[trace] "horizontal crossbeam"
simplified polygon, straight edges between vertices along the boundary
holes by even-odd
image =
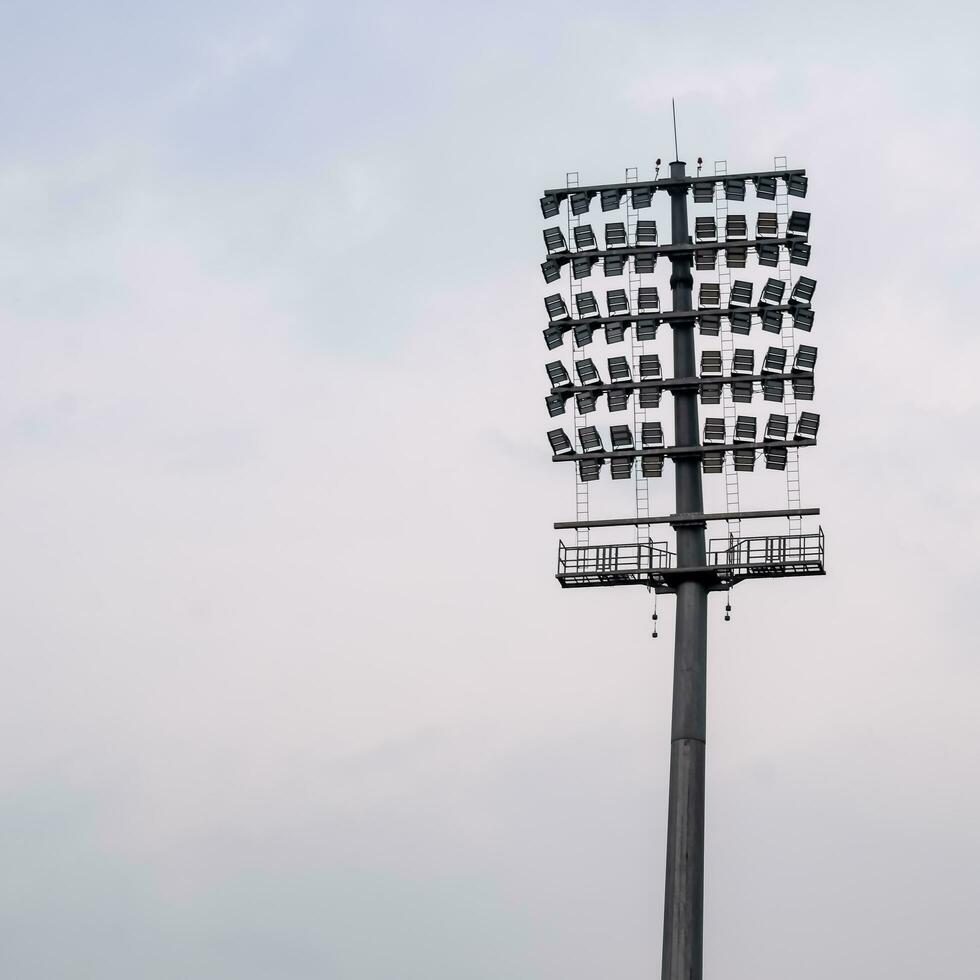
[[[599,326],[607,324],[618,324],[642,318],[655,318],[665,323],[674,320],[691,321],[703,315],[711,315],[729,318],[733,313],[747,313],[760,316],[767,311],[792,312],[799,305],[808,308],[805,304],[764,304],[756,306],[737,306],[733,307],[700,309],[685,311],[670,311],[641,313],[627,312],[617,316],[604,317],[566,318],[548,321],[549,327],[558,327],[565,331],[573,329],[578,325]]]
[[[680,178],[672,178],[656,179],[651,181],[621,182],[598,185],[589,185],[571,188],[567,187],[545,190],[543,194],[564,199],[575,193],[599,193],[605,190],[628,190],[636,188],[648,188],[668,190],[681,186],[690,186],[703,183],[718,183],[730,180],[751,180],[763,177],[775,177],[783,179],[792,176],[806,176],[805,168],[741,173],[728,175],[703,175]]]
[[[759,442],[744,442],[725,444],[712,444],[693,446],[675,446],[658,449],[646,449],[606,450],[581,453],[575,452],[552,455],[552,460],[557,462],[602,459],[652,457],[703,456],[718,453],[732,452],[738,450],[762,450],[776,448],[800,448],[816,445],[816,439],[801,438],[792,440],[770,440]]]
[[[566,250],[553,252],[546,254],[546,261],[568,262],[575,258],[588,257],[597,259],[609,256],[640,256],[649,255],[660,256],[693,255],[700,252],[717,252],[734,248],[756,248],[760,245],[775,245],[789,248],[798,243],[806,243],[806,237],[792,237],[733,240],[728,241],[687,243],[652,246],[624,246],[611,249],[582,250],[574,251]]]
[[[813,372],[794,371],[787,373],[773,373],[746,375],[726,375],[620,382],[585,385],[571,385],[552,387],[551,394],[571,396],[580,393],[597,393],[620,390],[660,390],[697,388],[706,384],[716,384],[727,385],[740,382],[776,381],[780,380],[787,381],[807,379],[814,380]]]
[[[583,521],[554,522],[554,528],[560,530],[569,529],[651,525],[658,524],[697,524],[713,521],[730,521],[769,518],[815,516],[820,514],[820,508],[799,508],[793,509],[729,512],[675,514],[662,516],[641,518],[629,518]]]

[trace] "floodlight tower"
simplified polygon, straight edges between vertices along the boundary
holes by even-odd
[[[824,531],[802,531],[801,520],[820,511],[799,507],[798,449],[816,444],[819,415],[796,411],[796,399],[812,400],[816,347],[795,344],[795,330],[812,330],[815,281],[801,275],[784,301],[793,265],[808,266],[810,213],[788,210],[788,196],[806,197],[807,172],[778,165],[768,171],[728,174],[726,164],[716,165],[715,175],[702,177],[700,157],[697,176],[688,176],[684,161],[671,162],[667,177],[641,180],[629,169],[624,183],[581,186],[575,173],[564,188],[546,190],[540,204],[545,219],[556,218],[567,200],[569,241],[558,226],[543,230],[547,255],[541,269],[546,283],[556,283],[569,267],[569,306],[559,291],[544,298],[549,320],[543,336],[549,351],[561,347],[568,332],[574,336],[573,375],[559,359],[546,365],[551,387],[545,406],[552,417],[564,414],[571,398],[582,424],[571,439],[561,427],[548,432],[554,460],[574,462],[577,500],[585,498],[608,460],[613,480],[634,477],[638,482],[661,476],[667,458],[674,464],[674,513],[651,517],[648,491],[637,492],[636,515],[595,520],[579,506],[576,521],[558,522],[554,528],[576,530],[576,545],[559,544],[557,579],[564,588],[642,585],[655,593],[676,595],[676,610],[662,972],[663,980],[700,980],[702,975],[707,621],[709,592],[728,590],[746,578],[824,575]],[[767,469],[786,472],[788,505],[781,509],[741,510],[738,504],[738,474],[752,471],[761,457]],[[622,289],[607,290],[607,315],[603,317],[594,293],[581,285],[601,260],[605,276],[621,276],[630,260],[630,296]],[[610,413],[626,410],[631,396],[638,407],[635,426],[611,425],[609,450],[589,418],[603,394]],[[630,340],[632,358],[609,356],[607,384],[592,358],[579,356],[601,327],[608,345]],[[638,221],[634,212],[650,207],[658,190],[669,198],[670,243],[658,244],[655,220]],[[749,237],[746,215],[728,213],[729,202],[744,202],[746,183],[752,183],[759,201],[775,201],[776,211],[759,210],[754,237]],[[603,212],[619,211],[627,197],[627,221],[608,222],[601,250],[591,225],[580,222],[597,196]],[[735,335],[749,336],[754,322],[783,341],[767,349],[757,374],[754,349],[734,346]],[[701,474],[726,474],[726,511],[705,511]],[[659,354],[646,350],[662,323],[671,327],[673,377],[663,378]],[[752,281],[731,278],[731,270],[744,269],[751,250],[761,269],[773,269],[754,305]],[[658,288],[648,283],[659,257],[669,260],[672,310],[660,310]],[[659,406],[663,391],[673,397],[673,444],[666,445],[662,422],[647,421],[646,409]],[[783,408],[770,416],[760,439],[755,417],[737,412],[757,394]],[[741,521],[788,519],[790,532],[742,536]],[[591,530],[635,526],[636,543],[591,543]],[[689,231],[689,195],[695,204],[720,203],[715,215],[696,216],[694,238]],[[675,546],[653,540],[640,529],[669,524],[675,532]],[[728,537],[705,542],[706,525],[717,520],[728,522]],[[699,420],[699,403],[724,406],[724,417]],[[693,304],[694,271],[702,273],[697,310]],[[696,327],[705,343],[698,372]]]

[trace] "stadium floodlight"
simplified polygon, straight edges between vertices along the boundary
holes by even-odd
[[[770,277],[765,284],[760,300],[760,304],[773,304],[778,305],[782,303],[782,299],[786,288],[786,283],[782,280]]]
[[[801,275],[792,289],[789,301],[790,305],[810,305],[817,284],[815,280]]]
[[[565,414],[567,395],[552,394],[545,397],[546,407],[550,416],[554,417]]]
[[[597,241],[591,225],[589,224],[583,224],[573,228],[573,233],[576,250],[597,250]]]
[[[599,311],[598,304],[592,291],[583,291],[575,296],[575,301],[577,312],[580,317],[599,317]]]
[[[632,431],[628,425],[612,425],[610,429],[611,446],[614,451],[632,449],[634,446],[633,435]]]
[[[590,345],[593,341],[594,337],[594,326],[587,322],[579,322],[574,325],[573,330],[574,339],[577,346],[582,347]]]
[[[635,187],[630,189],[630,196],[633,210],[645,209],[651,206],[654,189],[649,187]]]
[[[800,415],[796,426],[795,437],[797,440],[804,439],[816,439],[819,426],[820,418],[819,414],[804,411]]]
[[[710,417],[706,417],[704,423],[703,440],[705,444],[716,443],[724,443],[726,438],[726,426],[724,418]]]
[[[572,385],[572,381],[563,363],[559,360],[545,364],[546,371],[552,388],[554,388]]]
[[[718,235],[716,220],[713,216],[698,216],[695,220],[695,241],[699,242],[712,241],[717,241]]]
[[[607,359],[607,364],[611,382],[629,381],[632,378],[630,366],[626,358],[622,356],[615,356]]]
[[[584,385],[598,385],[602,384],[602,380],[594,363],[591,358],[585,358],[575,362],[575,369],[580,381]]]
[[[621,357],[607,351],[608,383],[604,383],[590,357],[575,361],[573,371],[554,368],[545,404],[550,418],[575,406],[574,446],[561,428],[548,432],[555,460],[574,462],[576,520],[558,525],[575,530],[575,546],[559,545],[557,580],[566,588],[639,584],[657,593],[676,595],[674,689],[663,954],[663,980],[701,980],[703,926],[706,642],[709,595],[749,579],[824,574],[824,533],[803,533],[801,519],[819,511],[799,506],[799,451],[816,443],[819,415],[798,410],[798,399],[812,398],[816,348],[795,344],[795,330],[783,326],[788,311],[796,328],[811,329],[814,280],[801,275],[791,287],[789,265],[806,266],[810,258],[810,212],[790,211],[787,198],[806,196],[806,171],[792,170],[778,157],[773,170],[738,172],[716,164],[714,176],[701,176],[701,158],[696,175],[688,176],[684,162],[670,163],[670,177],[645,180],[632,170],[619,182],[582,186],[571,173],[565,187],[545,190],[541,212],[553,219],[567,199],[570,222],[562,238],[546,236],[545,281],[555,282],[570,264],[568,290],[550,294],[545,344],[560,346],[565,332],[584,343],[604,327],[606,344],[623,342],[628,325],[634,326],[633,342]],[[766,469],[785,472],[786,510],[741,511],[738,486],[764,459]],[[590,496],[607,460],[613,480],[635,482],[636,517],[609,519],[598,514]],[[593,293],[576,289],[601,258],[606,276],[630,275],[622,289],[606,289],[607,315],[600,314]],[[594,196],[613,218],[629,193],[631,207],[623,221],[608,221],[601,252],[591,225],[576,225],[575,216],[586,213]],[[646,480],[662,476],[667,458],[676,474],[672,512],[653,515]],[[783,342],[759,350],[759,374],[753,349],[735,348],[731,333],[748,333],[755,317]],[[610,425],[610,451],[588,418],[604,395],[610,413],[634,409],[630,424]],[[703,501],[703,479],[724,472],[725,513],[711,513]],[[670,304],[643,277],[653,272],[659,254],[670,264]],[[762,421],[742,411],[758,389],[773,410],[761,441],[756,437]],[[742,537],[742,521],[780,516],[788,518],[790,527]],[[643,341],[655,338],[660,324],[666,324],[673,344],[669,362],[644,350]],[[763,268],[758,305],[753,305],[754,283],[733,278],[746,266],[750,250]],[[752,216],[728,213],[731,201],[742,200],[751,181],[759,204]],[[591,542],[624,525],[637,528],[635,544]],[[674,414],[668,445],[662,420],[652,418],[665,396]],[[653,542],[648,527],[669,525],[677,547]],[[658,188],[670,202],[640,222],[634,209],[649,208]],[[705,525],[720,519],[728,520],[726,537],[707,541]],[[699,350],[698,329],[702,336],[721,336],[721,350]],[[711,279],[694,292],[694,270],[719,270]],[[656,218],[669,221],[669,243],[658,244]],[[719,416],[699,419],[699,403],[714,407]],[[691,197],[707,213],[692,220]],[[566,236],[577,251],[561,247]],[[726,316],[733,330],[719,330]]]
[[[760,176],[754,180],[756,190],[756,194],[759,199],[774,200],[777,192],[776,179],[774,176]]]
[[[578,428],[579,439],[583,452],[602,452],[604,448],[598,429],[592,425]]]
[[[627,256],[623,255],[605,255],[603,258],[603,272],[606,277],[615,277],[622,276],[626,265]]]
[[[558,292],[545,297],[544,302],[550,320],[556,320],[563,319],[568,317],[568,310],[563,297]]]
[[[652,274],[655,269],[657,257],[655,253],[649,253],[645,254],[634,254],[634,267],[636,274]]]
[[[606,292],[608,316],[612,317],[620,313],[629,313],[629,300],[624,289],[613,289]]]
[[[639,374],[641,380],[661,379],[662,375],[662,368],[659,355],[654,353],[652,354],[641,354],[639,358]]]
[[[554,455],[559,455],[573,452],[573,447],[563,428],[548,431],[547,435]]]
[[[701,181],[695,181],[693,185],[693,199],[695,203],[712,203],[714,199],[714,181],[703,180]]]
[[[807,240],[809,231],[811,216],[810,212],[794,211],[789,216],[786,233],[787,237],[794,237]]]
[[[630,389],[613,389],[606,392],[608,407],[610,412],[618,412],[627,410],[630,396],[632,393]]]
[[[550,351],[562,346],[564,339],[564,335],[562,329],[557,326],[549,326],[543,330],[543,334],[546,345]]]
[[[621,204],[625,191],[620,188],[604,189],[600,195],[600,205],[603,212],[618,210]]]
[[[786,178],[787,192],[790,196],[805,198],[807,193],[808,179],[806,175],[791,175]]]
[[[658,240],[656,220],[637,220],[635,241],[636,247],[656,246]]]
[[[725,223],[725,237],[726,241],[737,240],[742,240],[747,238],[747,223],[745,215],[739,214],[729,214]]]
[[[606,249],[624,247],[628,245],[626,226],[622,221],[616,222],[608,222],[605,226],[605,245]]]
[[[546,250],[549,255],[555,252],[562,252],[567,251],[567,244],[563,233],[558,226],[544,229],[543,234]]]
[[[759,212],[757,216],[756,233],[757,238],[773,237],[778,237],[778,218],[776,212]]]
[[[560,212],[560,199],[555,195],[551,194],[547,194],[540,199],[541,210],[543,217],[547,219],[557,216]]]
[[[607,344],[622,343],[625,338],[625,334],[629,321],[618,321],[604,324],[605,338]]]
[[[642,423],[641,430],[641,444],[643,449],[659,448],[664,446],[664,435],[662,424],[658,421],[648,421]]]
[[[742,179],[733,178],[725,180],[724,184],[725,190],[725,196],[727,200],[745,201],[745,181]]]

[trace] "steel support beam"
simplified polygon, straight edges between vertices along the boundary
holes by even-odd
[[[662,980],[702,980],[704,852],[707,587],[701,576],[680,576],[676,584],[675,642],[662,961]],[[686,168],[683,162],[670,163],[670,176],[676,183],[667,188],[671,201],[671,243],[677,250],[670,257],[672,265],[671,285],[673,311],[683,312],[692,310],[692,251],[684,248],[689,242]],[[697,514],[703,511],[700,456],[693,454],[675,457],[676,512]],[[679,388],[674,397],[675,440],[678,447],[698,447],[700,432],[697,393]],[[693,318],[672,323],[674,376],[688,379],[697,374]],[[678,567],[701,567],[706,565],[704,525],[695,524],[676,527]]]
[[[670,515],[642,518],[603,519],[583,522],[555,522],[553,527],[558,530],[571,529],[628,526],[641,526],[663,524],[702,523],[712,521],[730,521],[754,519],[789,517],[816,516],[820,514],[820,508],[801,508],[769,510],[703,513],[679,513]]]
[[[672,164],[670,177],[651,181],[641,181],[630,183],[623,182],[598,185],[588,185],[574,188],[564,187],[544,190],[543,195],[557,197],[561,200],[578,193],[596,193],[606,190],[620,189],[625,191],[635,188],[649,188],[665,190],[669,193],[673,190],[684,193],[695,183],[717,183],[729,180],[750,180],[761,177],[776,177],[782,179],[792,176],[806,176],[806,169],[792,169],[748,172],[728,175],[708,175],[675,177]]]

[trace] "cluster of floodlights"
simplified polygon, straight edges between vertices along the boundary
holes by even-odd
[[[606,223],[604,248],[600,248],[591,225],[586,224],[573,228],[575,249],[570,250],[560,227],[545,228],[543,232],[547,256],[541,267],[545,283],[559,280],[564,266],[570,263],[573,278],[578,280],[590,277],[594,266],[601,260],[605,277],[618,277],[623,275],[627,261],[631,258],[637,274],[654,272],[658,256],[685,252],[693,254],[696,269],[709,271],[715,269],[719,251],[725,251],[728,268],[745,268],[749,250],[755,250],[760,266],[776,268],[779,264],[780,248],[787,250],[791,264],[805,266],[809,263],[811,249],[808,241],[810,212],[794,211],[789,216],[784,237],[778,238],[778,221],[776,212],[761,213],[758,218],[755,238],[749,239],[745,215],[729,215],[725,223],[725,235],[720,239],[714,217],[696,217],[694,242],[687,245],[657,245],[656,221],[638,221],[634,241],[630,244],[623,221]]]
[[[630,397],[637,392],[640,408],[658,408],[664,388],[697,387],[702,404],[720,404],[723,385],[730,385],[734,403],[751,403],[755,392],[760,391],[766,401],[780,402],[784,399],[786,381],[791,384],[796,399],[810,401],[814,395],[814,371],[817,358],[817,347],[801,344],[795,354],[790,370],[787,370],[787,349],[770,345],[757,372],[754,349],[734,348],[730,375],[724,377],[721,352],[708,350],[701,352],[700,378],[664,380],[659,354],[640,354],[638,361],[638,375],[634,377],[630,364],[624,356],[607,357],[608,383],[604,381],[592,357],[574,361],[577,385],[561,360],[549,362],[545,366],[552,391],[545,398],[550,417],[565,414],[567,400],[574,397],[580,414],[588,414],[595,410],[598,398],[604,395],[610,412],[627,411]]]
[[[789,417],[779,414],[770,414],[761,440],[758,434],[757,418],[753,416],[737,415],[732,432],[727,430],[725,418],[707,417],[704,422],[703,447],[665,447],[663,425],[658,421],[642,422],[637,438],[628,424],[609,426],[610,450],[606,449],[596,426],[588,425],[577,429],[581,451],[577,452],[565,430],[560,428],[547,432],[555,460],[573,460],[578,463],[580,477],[585,483],[599,479],[602,466],[609,459],[612,479],[630,479],[634,463],[639,458],[642,477],[662,477],[665,457],[695,453],[701,456],[703,472],[722,473],[725,452],[733,453],[735,469],[742,472],[752,472],[760,455],[764,456],[767,469],[785,470],[789,447],[814,444],[819,427],[820,415],[804,411],[799,416],[793,437],[789,439]]]
[[[541,209],[545,220],[557,216],[563,200],[568,199],[571,213],[577,215],[588,213],[594,200],[598,195],[602,212],[618,210],[628,191],[632,209],[650,208],[655,191],[669,187],[670,180],[656,181],[627,185],[612,185],[598,189],[580,190],[571,189],[547,192],[540,200]],[[783,176],[764,175],[755,177],[707,177],[694,180],[692,189],[694,203],[710,203],[714,200],[717,184],[722,187],[726,200],[744,201],[747,181],[753,184],[757,198],[764,200],[776,200],[777,180],[784,180],[788,195],[803,198],[807,195],[808,178],[800,173]]]
[[[638,288],[636,310],[632,310],[626,289],[618,288],[606,291],[606,315],[603,316],[593,291],[583,291],[574,296],[577,316],[572,318],[561,294],[555,293],[543,298],[550,322],[542,333],[548,350],[563,346],[565,332],[571,331],[578,348],[592,343],[595,331],[603,328],[607,344],[624,341],[626,330],[633,326],[638,341],[655,340],[658,326],[672,316],[661,311],[659,293],[656,285]],[[722,318],[728,319],[732,333],[748,335],[754,322],[759,321],[763,330],[779,334],[782,327],[784,313],[789,313],[796,328],[810,332],[814,323],[812,300],[817,283],[814,279],[800,275],[784,303],[786,282],[770,277],[763,287],[757,302],[753,305],[754,283],[736,279],[732,284],[727,307],[722,308],[719,283],[705,282],[699,285],[698,309],[694,312],[702,335],[719,336]]]

